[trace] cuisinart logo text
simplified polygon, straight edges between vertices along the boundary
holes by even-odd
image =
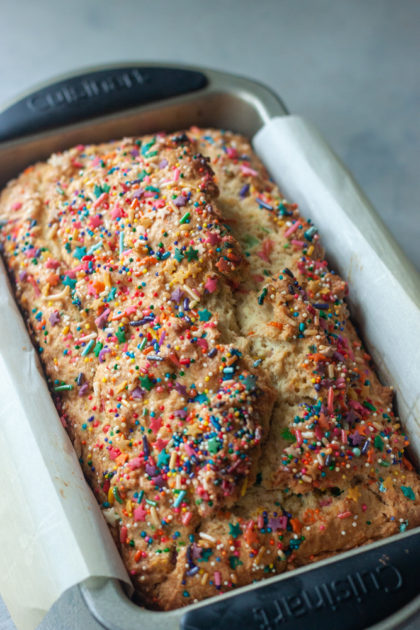
[[[281,624],[294,618],[298,618],[317,611],[328,609],[334,611],[343,603],[353,599],[361,603],[364,598],[372,597],[373,592],[391,593],[400,589],[404,583],[400,572],[395,566],[388,564],[363,573],[357,572],[347,575],[347,577],[320,584],[310,589],[302,590],[295,594],[275,599],[265,606],[251,609],[258,630],[273,630]]]
[[[29,97],[26,102],[29,109],[33,111],[42,112],[57,108],[66,104],[72,104],[102,95],[105,96],[113,92],[130,89],[136,86],[144,84],[146,77],[138,69],[134,68],[125,71],[106,75],[98,78],[85,78],[64,84],[48,90],[43,90]]]

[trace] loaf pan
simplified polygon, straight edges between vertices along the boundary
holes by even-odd
[[[229,129],[251,138],[272,118],[289,115],[281,100],[267,88],[254,81],[207,69],[172,65],[129,63],[86,70],[82,73],[65,76],[41,86],[6,106],[0,114],[0,187],[32,162],[47,158],[51,153],[79,143],[91,143],[162,130],[171,131],[195,125]],[[175,611],[154,613],[131,602],[119,581],[110,579],[93,579],[77,587],[93,616],[106,630],[159,629],[209,630],[216,627],[220,630],[250,629],[271,630],[278,628],[304,630],[319,628],[346,630],[403,628],[406,623],[420,614],[418,567],[420,563],[420,527],[314,564]]]

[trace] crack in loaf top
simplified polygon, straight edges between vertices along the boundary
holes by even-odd
[[[317,228],[301,216],[296,205],[287,201],[273,182],[246,139],[230,132],[192,128],[190,132],[202,152],[210,157],[221,192],[219,206],[224,217],[231,219],[232,233],[241,243],[252,273],[243,278],[238,308],[241,331],[250,338],[250,351],[260,357],[262,367],[269,373],[279,395],[264,459],[264,483],[270,486],[292,488],[297,492],[308,491],[313,487],[328,488],[367,473],[374,478],[400,467],[407,441],[392,410],[392,389],[381,385],[367,354],[351,323],[345,299],[348,291],[346,282],[330,268],[324,257]]]
[[[237,332],[220,320],[229,316],[220,306],[229,300],[245,262],[238,245],[222,222],[214,203],[218,192],[207,160],[195,152],[195,145],[183,134],[171,137],[164,135],[91,147],[80,146],[50,158],[48,162],[27,169],[15,185],[4,191],[1,204],[4,219],[5,253],[15,273],[18,294],[25,302],[54,391],[60,393],[62,415],[98,492],[107,494],[105,505],[118,496],[118,483],[134,488],[143,475],[147,492],[166,497],[154,511],[157,521],[165,521],[171,512],[185,511],[184,522],[237,499],[247,480],[253,482],[260,443],[266,432],[273,396],[261,369],[252,366],[236,344]],[[86,432],[90,440],[77,437]],[[94,480],[100,467],[102,478]]]

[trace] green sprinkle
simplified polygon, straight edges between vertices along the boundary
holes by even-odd
[[[374,441],[374,445],[378,450],[382,452],[384,447],[384,443],[380,436],[378,435],[376,435]]]
[[[282,435],[283,439],[284,439],[291,442],[295,442],[296,440],[295,436],[292,434],[289,428],[287,428],[283,430]]]
[[[73,385],[69,384],[63,384],[61,385],[55,386],[54,389],[55,392],[65,391],[69,391],[73,389]]]
[[[372,411],[376,412],[376,408],[370,403],[366,401],[365,401],[362,403],[364,407]]]
[[[242,532],[242,530],[239,524],[240,523],[233,524],[229,523],[229,535],[236,539],[237,538],[239,537]]]
[[[269,290],[265,287],[262,292],[258,298],[258,304],[261,305],[263,304],[268,291]]]
[[[406,497],[409,499],[414,501],[415,499],[415,495],[413,489],[409,486],[401,486],[401,489],[405,497]]]
[[[229,563],[232,570],[235,570],[238,565],[242,565],[244,563],[236,556],[230,556],[229,559]]]
[[[94,348],[94,353],[96,357],[98,357],[103,347],[103,343],[101,342],[97,342]]]
[[[146,389],[148,391],[150,391],[153,387],[154,386],[152,381],[149,377],[148,375],[144,376],[143,376],[139,378],[142,387]]]
[[[157,502],[153,500],[149,499],[145,499],[145,502],[150,505],[155,506],[157,505]]]
[[[184,224],[190,221],[191,213],[190,212],[186,212],[181,219],[180,218],[179,224]]]
[[[125,332],[123,327],[119,327],[115,334],[119,342],[122,343],[126,341]]]
[[[138,348],[141,352],[145,347],[147,343],[147,339],[145,336],[140,343],[138,347]]]
[[[117,501],[121,504],[123,504],[123,501],[120,495],[117,487],[115,485],[112,490],[114,496]]]

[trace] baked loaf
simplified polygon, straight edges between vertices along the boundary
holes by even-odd
[[[39,352],[60,417],[73,442],[84,471],[114,535],[141,602],[153,608],[173,609],[420,524],[419,478],[404,453],[407,442],[392,408],[392,389],[382,386],[351,322],[345,300],[347,285],[326,263],[316,227],[301,217],[295,205],[285,200],[244,138],[228,132],[193,128],[187,132],[131,139],[94,146],[78,146],[27,169],[6,187],[0,198],[2,252],[15,284],[16,294]]]

